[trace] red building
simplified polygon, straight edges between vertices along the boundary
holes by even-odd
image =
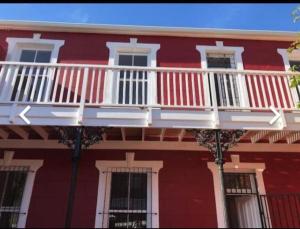
[[[96,139],[84,139],[83,145],[92,141],[100,140],[81,152],[71,220],[72,227],[223,227],[227,225],[231,227],[300,227],[300,111],[295,107],[300,97],[299,88],[291,88],[289,84],[293,75],[289,70],[290,65],[297,65],[300,61],[300,54],[297,50],[290,54],[286,50],[297,37],[296,33],[264,31],[221,30],[177,28],[91,25],[31,22],[0,22],[0,225],[11,227],[64,227],[66,218],[72,170],[72,149],[65,144],[79,141],[59,143],[59,139],[70,137],[72,128],[85,127],[84,137],[95,137]],[[232,130],[244,130],[236,145],[224,153],[224,173],[220,175],[213,155],[194,134],[202,130],[220,130],[227,134]]]

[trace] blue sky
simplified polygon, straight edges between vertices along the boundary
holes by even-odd
[[[132,25],[166,26],[173,27],[223,28],[228,29],[278,30],[285,31],[300,31],[300,21],[293,24],[292,12],[300,3],[294,4],[289,3],[285,4],[236,4],[230,3],[222,4],[218,3],[210,4],[200,4],[196,3],[190,4],[149,4],[151,3],[143,4],[99,4],[56,4],[22,4],[0,4],[0,20],[23,20],[82,23],[109,24]]]

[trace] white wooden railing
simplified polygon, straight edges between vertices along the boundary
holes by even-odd
[[[60,105],[67,106],[138,106],[142,107],[149,106],[153,107],[205,109],[218,107],[222,109],[267,109],[271,106],[288,110],[293,109],[298,101],[298,95],[296,90],[289,87],[290,79],[294,73],[277,71],[244,71],[212,69],[206,70],[195,68],[169,68],[159,67],[155,68],[78,64],[52,64],[9,62],[0,62],[0,103],[18,103]]]

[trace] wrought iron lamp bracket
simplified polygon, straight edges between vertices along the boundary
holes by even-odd
[[[106,128],[102,127],[88,127],[81,126],[77,127],[56,127],[56,129],[59,135],[59,143],[66,145],[70,148],[74,150],[76,146],[78,139],[78,134],[80,134],[81,148],[82,149],[86,149],[90,146],[94,144],[98,143],[103,139],[102,135],[106,132],[105,131]]]
[[[218,164],[224,164],[223,153],[227,151],[231,147],[235,146],[240,139],[242,135],[247,131],[243,130],[227,130],[215,129],[211,130],[203,129],[191,129],[190,131],[192,132],[195,137],[198,144],[208,149],[213,155],[215,159],[215,163]],[[220,150],[218,150],[218,147],[220,147]]]

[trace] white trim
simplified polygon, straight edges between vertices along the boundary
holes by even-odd
[[[99,171],[99,176],[98,191],[96,212],[95,227],[98,228],[103,226],[101,225],[107,226],[103,221],[103,216],[98,212],[102,212],[106,205],[108,206],[106,202],[108,200],[107,196],[105,199],[105,193],[108,193],[109,187],[105,184],[110,184],[109,179],[111,178],[103,171],[107,171],[107,169],[118,168],[151,168],[152,179],[151,190],[152,196],[151,194],[152,207],[151,212],[156,213],[152,215],[152,228],[159,228],[159,198],[158,175],[159,171],[163,166],[163,161],[138,161],[134,160],[134,153],[126,153],[126,160],[120,161],[116,160],[110,161],[103,161],[97,160],[95,164],[96,167]]]
[[[148,67],[157,67],[157,52],[160,48],[160,44],[144,43],[137,43],[137,38],[130,38],[130,42],[106,42],[106,46],[108,47],[109,51],[109,57],[108,66],[114,66],[118,64],[118,54],[123,52],[128,53],[134,53],[143,54],[147,55],[148,59]],[[148,94],[148,104],[157,104],[157,99],[156,74],[154,71],[149,73]],[[105,100],[104,102],[110,104],[114,103],[113,99],[112,92],[115,91],[113,87],[114,87],[114,78],[112,71],[108,71],[105,88],[104,96]]]
[[[239,155],[231,155],[231,158],[232,162],[226,162],[224,165],[224,172],[256,172],[257,186],[259,194],[266,194],[263,178],[263,174],[262,174],[265,168],[265,163],[250,163],[240,162],[239,157]],[[207,165],[210,171],[212,172],[213,176],[214,190],[215,196],[215,200],[217,215],[218,227],[223,229],[226,224],[225,225],[224,211],[223,206],[221,201],[223,197],[223,196],[220,189],[221,186],[220,175],[218,171],[218,166],[213,162],[208,162]]]
[[[282,58],[285,70],[285,71],[289,71],[290,67],[291,67],[289,63],[290,60],[295,60],[300,61],[300,50],[293,50],[293,52],[288,54],[287,49],[282,49],[278,48],[277,51],[281,56]],[[297,93],[296,88],[291,88],[291,92],[294,103],[298,101],[299,100],[298,97]]]
[[[57,63],[59,51],[60,47],[63,46],[65,41],[63,40],[42,39],[40,38],[41,34],[33,34],[33,38],[24,38],[8,37],[7,36],[6,41],[8,44],[8,48],[7,52],[6,61],[19,61],[20,54],[22,49],[31,49],[48,50],[52,51],[51,54],[51,59],[50,63]]]
[[[244,69],[242,58],[242,54],[244,51],[244,47],[228,46],[224,46],[223,42],[221,41],[216,41],[216,45],[214,46],[210,46],[196,45],[196,49],[199,51],[201,59],[201,68],[204,69],[208,69],[207,64],[207,53],[217,53],[234,54],[236,69],[239,71],[243,71]],[[246,82],[244,75],[240,74],[237,75],[238,78],[237,83],[238,81],[238,86],[237,84],[239,94],[240,102],[240,106],[243,107],[249,107],[249,99],[247,91]],[[208,93],[205,97],[206,99],[205,104],[209,104],[208,98],[210,97]],[[204,82],[204,85],[208,85],[208,82]],[[207,77],[204,77],[204,80],[207,81]],[[207,90],[204,92],[209,93]]]
[[[37,160],[17,159],[13,159],[14,151],[4,151],[4,159],[0,159],[0,165],[3,166],[29,166],[29,171],[27,176],[23,194],[22,201],[20,209],[20,212],[25,214],[20,214],[19,216],[17,228],[25,228],[29,209],[29,206],[31,198],[34,182],[37,170],[43,165],[43,160]]]
[[[24,21],[4,20],[0,20],[0,29],[6,30],[10,29],[12,30],[47,31],[65,32],[88,33],[114,34],[143,35],[171,36],[184,37],[197,37],[218,38],[223,39],[227,38],[236,39],[261,40],[295,41],[298,36],[298,32],[284,31],[256,30],[223,29],[201,28],[173,27],[149,26],[117,25],[97,24],[70,23],[37,21]]]

